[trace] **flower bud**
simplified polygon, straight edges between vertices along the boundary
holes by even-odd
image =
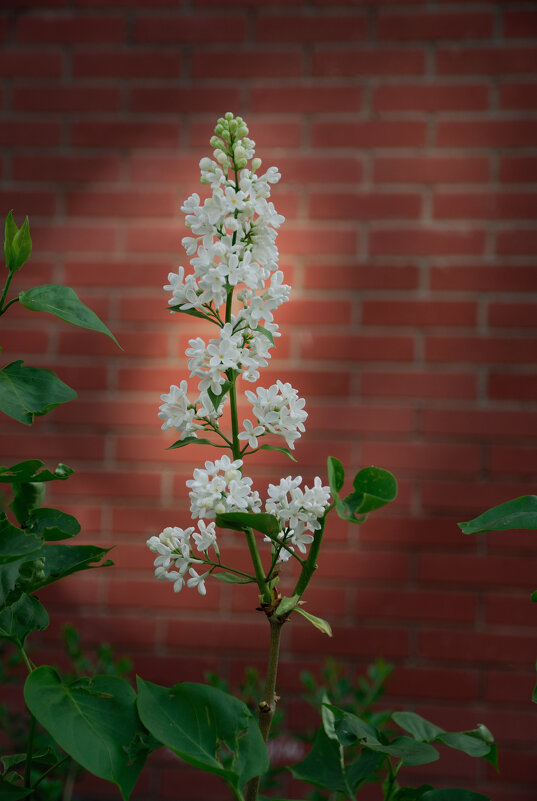
[[[234,147],[234,155],[236,160],[239,159],[244,159],[246,155],[246,151],[245,150],[240,143],[237,143]]]
[[[247,166],[247,162],[246,158],[243,158],[239,160],[235,159],[235,165],[237,169],[242,169],[246,167]]]
[[[225,115],[225,119],[228,121],[230,121],[234,119],[234,117],[233,113],[228,111]]]
[[[251,168],[253,172],[256,172],[262,164],[262,160],[257,157],[252,160]]]

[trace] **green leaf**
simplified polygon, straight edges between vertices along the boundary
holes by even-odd
[[[258,324],[256,330],[261,333],[266,337],[267,337],[273,346],[275,345],[274,339],[272,333],[267,329],[263,327]]]
[[[310,613],[305,611],[303,608],[297,606],[294,610],[305,618],[323,633],[332,638],[332,632],[330,624],[325,620]]]
[[[398,725],[413,736],[416,740],[424,742],[432,742],[437,736],[446,733],[444,730],[415,713],[404,711],[393,713],[391,717]]]
[[[22,359],[9,364],[0,370],[0,411],[26,425],[31,425],[35,416],[43,416],[56,407],[77,397],[76,392],[70,387],[58,378],[53,370],[24,366]]]
[[[15,785],[5,780],[4,778],[0,777],[0,796],[3,801],[19,801],[29,796],[34,793],[33,788],[26,788]]]
[[[282,617],[286,616],[296,608],[300,600],[300,595],[294,595],[290,597],[283,597],[279,603],[275,613],[278,617]]]
[[[264,742],[256,720],[245,704],[220,690],[206,685],[184,682],[169,689],[138,679],[138,708],[141,719],[152,735],[190,764],[200,769],[220,776],[232,787],[241,799],[240,788],[251,778],[265,772],[269,765],[268,756]],[[222,743],[232,755],[230,760],[220,753]]]
[[[0,466],[0,483],[27,483],[46,482],[54,480],[65,480],[73,474],[73,469],[63,463],[59,463],[53,472],[47,469],[39,470],[45,464],[40,460],[34,459],[24,461],[8,467]]]
[[[190,436],[191,437],[186,437],[177,441],[167,448],[170,449],[175,449],[183,447],[187,445],[193,444],[210,445],[214,446],[214,443],[207,439],[194,437]]]
[[[14,588],[17,582],[21,568],[27,560],[31,560],[31,556],[25,556],[0,565],[0,607],[5,605],[9,595]]]
[[[73,325],[102,333],[110,338],[119,346],[118,342],[113,334],[94,312],[81,301],[73,290],[69,287],[53,284],[48,284],[25,291],[20,292],[19,299],[22,306],[32,311],[49,313]]]
[[[421,801],[491,801],[490,797],[467,789],[449,788],[444,788],[442,789],[432,790],[428,791],[421,797]]]
[[[210,386],[207,390],[207,394],[216,412],[218,411],[220,405],[224,399],[225,395],[228,391],[232,385],[230,381],[226,380],[221,386],[221,390],[220,394],[214,393]]]
[[[377,771],[383,760],[383,757],[377,753],[366,748],[362,748],[358,760],[348,765],[346,769],[347,780],[354,793],[362,783],[375,780]]]
[[[293,462],[297,461],[288,448],[267,444],[263,444],[252,452],[256,452],[259,450],[264,450],[277,451],[282,453],[288,456]]]
[[[369,745],[372,750],[387,754],[401,760],[404,765],[413,766],[417,766],[431,763],[438,760],[440,755],[436,748],[429,744],[420,742],[408,737],[403,736],[392,741],[387,746],[381,745],[377,746]]]
[[[391,502],[397,497],[397,483],[393,474],[386,470],[372,466],[363,469],[358,472],[355,477],[353,483],[356,493],[362,496],[362,500],[358,507],[353,510],[354,514],[365,514]]]
[[[5,228],[4,251],[6,265],[10,272],[20,269],[30,256],[32,249],[32,242],[30,234],[28,216],[19,230],[13,219],[12,211],[10,211],[6,219]]]
[[[236,574],[225,572],[214,572],[211,577],[217,579],[223,583],[238,584],[242,584],[255,583],[255,578],[252,578]]]
[[[436,740],[454,749],[462,751],[468,755],[474,757],[484,757],[490,752],[492,744],[482,739],[477,730],[474,732],[446,732],[437,736]]]
[[[13,482],[12,486],[13,498],[9,505],[18,523],[25,525],[31,512],[39,508],[42,504],[45,494],[45,487],[43,482],[31,482],[17,483]]]
[[[210,321],[211,322],[215,322],[212,318],[200,311],[192,308],[188,309],[181,309],[180,305],[168,306],[167,309],[175,313],[181,313],[185,314]]]
[[[533,495],[519,497],[496,506],[486,511],[470,521],[459,523],[459,527],[464,534],[474,534],[488,531],[516,529],[537,529],[537,496]]]
[[[85,570],[110,566],[114,563],[109,560],[96,565],[111,549],[88,545],[44,545],[40,555],[45,558],[44,569],[44,576],[40,579],[35,581],[32,586],[32,593],[69,575]]]
[[[328,457],[327,464],[327,470],[329,483],[333,496],[336,497],[344,485],[345,473],[342,463],[336,457]]]
[[[73,537],[79,534],[81,530],[81,526],[75,517],[56,509],[50,508],[41,508],[33,510],[27,522],[28,528],[34,533],[41,537],[46,541],[52,541],[61,540]]]
[[[20,529],[10,523],[5,513],[0,513],[0,565],[18,560],[22,557],[27,557],[35,553],[41,549],[42,545],[42,539],[36,535]]]
[[[37,753],[32,753],[32,763],[47,765],[55,765],[58,761],[58,756],[50,746],[47,750]],[[26,762],[27,754],[23,753],[0,757],[0,760],[4,768],[4,772],[6,772]]]
[[[276,538],[281,529],[280,523],[275,516],[267,513],[253,513],[231,512],[222,514],[216,516],[216,525],[221,528],[225,528],[240,531],[244,531],[249,528],[253,529],[264,534],[272,539]]]
[[[319,728],[312,748],[304,759],[290,768],[292,774],[294,778],[322,788],[332,792],[339,792],[347,794],[346,779],[343,764],[343,749],[339,743],[328,737],[324,729]]]
[[[99,777],[114,783],[118,786],[124,799],[128,799],[135,785],[149,751],[139,751],[135,759],[131,759],[132,746],[145,734],[136,710],[136,694],[126,679],[113,676],[96,676],[92,678],[80,678],[72,682],[64,681],[57,670],[49,666],[42,666],[33,671],[27,678],[24,691],[27,706],[39,722],[68,754],[84,768]]]
[[[0,638],[7,639],[22,647],[28,635],[33,631],[46,629],[49,624],[48,614],[37,598],[23,593],[17,600],[0,611]]]
[[[535,590],[530,596],[530,600],[533,602],[537,602],[537,590]]]

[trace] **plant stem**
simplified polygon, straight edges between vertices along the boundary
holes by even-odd
[[[28,737],[24,778],[24,787],[31,787],[31,770],[33,751],[33,746],[36,723],[36,719],[32,713],[30,720],[30,725]]]
[[[263,567],[252,528],[248,528],[245,532],[246,539],[249,549],[256,577],[256,579],[261,595],[264,602],[270,604],[272,599],[270,590],[266,583]]]
[[[6,280],[0,301],[0,314],[1,316],[7,308],[7,305],[4,309],[4,302],[6,297],[12,280],[14,275],[15,270],[11,270]]]
[[[66,755],[59,760],[55,764],[51,766],[36,780],[32,786],[32,788],[37,787],[44,778],[63,764],[64,762],[70,758],[68,754],[64,754]]]
[[[301,597],[305,591],[310,581],[317,566],[317,559],[320,549],[323,537],[327,516],[335,504],[331,504],[327,509],[322,519],[320,529],[316,530],[314,534],[314,538],[307,558],[304,564],[298,580],[292,594]]]
[[[285,620],[274,615],[270,615],[268,619],[270,626],[270,646],[263,698],[259,705],[259,726],[264,740],[267,741],[276,706],[276,698],[275,693],[281,634],[281,630]],[[259,776],[251,779],[247,786],[246,801],[256,801],[261,777]]]

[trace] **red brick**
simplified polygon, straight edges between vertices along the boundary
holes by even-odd
[[[141,51],[132,52],[110,51],[91,51],[73,52],[72,68],[74,77],[81,78],[178,78],[181,74],[182,57],[179,53],[157,51],[153,52]]]
[[[164,253],[177,254],[181,250],[180,241],[180,233],[176,224],[171,223],[165,226],[160,223],[149,226],[144,224],[136,225],[133,224],[128,226],[125,233],[125,245],[127,252],[138,253]]]
[[[12,78],[15,74],[18,78],[25,77],[54,78],[61,76],[63,63],[62,54],[44,51],[33,51],[29,52],[12,49],[5,49],[0,55],[0,75],[5,77]]]
[[[537,436],[537,413],[520,411],[515,415],[509,410],[477,409],[468,408],[464,409],[435,408],[423,409],[422,429],[425,434],[457,435],[472,438],[513,437]]]
[[[437,191],[434,197],[434,216],[440,219],[491,219],[495,220],[510,219],[531,219],[535,216],[537,209],[537,193],[523,192],[485,192],[481,193],[471,192],[445,192]]]
[[[283,305],[277,312],[277,318],[279,326],[296,325],[345,325],[351,323],[352,304],[348,301],[343,300],[337,303],[328,304],[323,300],[300,300],[291,298],[290,302]]]
[[[489,326],[498,327],[532,328],[537,328],[537,304],[521,303],[494,303],[489,305],[488,312],[488,322]]]
[[[469,266],[434,266],[431,271],[431,290],[466,290],[498,292],[514,292],[537,291],[537,272],[530,267],[510,265],[500,266],[491,265]]]
[[[520,482],[518,484],[504,482],[492,484],[491,482],[485,484],[474,482],[472,486],[472,492],[468,493],[468,482],[444,479],[438,481],[430,480],[422,481],[421,490],[423,507],[428,510],[438,512],[449,512],[453,514],[457,514],[458,518],[464,517],[468,520],[487,509],[495,505],[506,501],[523,494],[527,487]]]
[[[380,112],[407,111],[424,111],[429,112],[449,110],[461,111],[476,110],[486,110],[489,105],[489,90],[487,86],[466,84],[456,85],[445,85],[436,83],[431,85],[415,84],[410,85],[404,84],[384,85],[376,88],[373,95],[373,110]]]
[[[86,113],[103,112],[118,112],[120,107],[120,93],[118,88],[90,87],[85,86],[83,91],[77,86],[15,86],[13,97],[13,109],[17,111],[36,112]]]
[[[524,557],[494,556],[478,554],[471,555],[424,554],[420,557],[418,571],[420,580],[429,583],[446,583],[458,588],[462,585],[477,587],[481,586],[524,587],[532,585],[535,580],[535,574],[532,570],[532,564]]]
[[[503,27],[505,36],[515,38],[535,38],[537,35],[537,12],[531,9],[519,10],[505,10],[503,18]]]
[[[410,299],[408,300],[364,300],[362,307],[362,324],[367,325],[428,327],[435,326],[475,326],[477,321],[477,304],[473,302],[461,301],[439,301]]]
[[[421,195],[416,193],[353,193],[341,191],[331,194],[327,192],[310,194],[309,216],[313,218],[340,219],[388,219],[393,218],[414,219],[420,217],[422,201]]]
[[[425,698],[452,699],[458,701],[471,701],[477,698],[479,691],[479,675],[477,670],[463,670],[435,668],[426,668],[415,666],[408,668],[399,665],[390,677],[388,687],[390,696],[399,696],[404,699],[406,704],[408,698]]]
[[[227,50],[196,52],[191,53],[191,74],[194,79],[207,78],[214,79],[216,75],[222,78],[243,78],[245,74],[245,63],[248,62],[247,73],[249,78],[299,77],[301,73],[303,56],[299,50],[275,50],[263,48],[242,50],[235,52]]]
[[[195,589],[185,588],[178,594],[174,592],[173,583],[168,581],[159,581],[155,578],[145,580],[137,579],[127,579],[116,577],[108,586],[107,601],[114,610],[114,614],[119,610],[145,609],[150,608],[155,610],[168,609],[175,610],[179,607],[183,610],[196,610],[200,609],[214,612],[218,610],[220,601],[220,584],[215,580],[206,583],[207,594],[204,598]],[[148,567],[152,563],[149,558]]]
[[[422,473],[467,473],[474,474],[478,472],[481,466],[481,455],[479,447],[475,445],[466,445],[439,443],[407,442],[401,443],[375,441],[362,443],[362,459],[365,464],[381,464],[384,468],[396,473],[400,471],[416,471]]]
[[[336,125],[334,122],[318,122],[312,124],[312,139],[314,146],[327,147],[356,147],[360,148],[367,147],[383,148],[390,147],[423,147],[425,143],[426,131],[425,122],[421,120],[365,120],[361,122],[351,122],[343,121]]]
[[[493,374],[489,376],[487,389],[490,399],[512,400],[535,400],[537,397],[537,375],[531,374]]]
[[[413,410],[409,408],[388,406],[383,407],[352,404],[350,408],[323,404],[320,408],[308,406],[308,431],[336,431],[370,433],[376,432],[381,433],[391,432],[406,433],[412,432],[414,428],[414,415]]]
[[[86,424],[91,425],[98,429],[122,428],[148,426],[154,427],[155,435],[155,441],[158,434],[157,406],[159,402],[157,395],[153,403],[148,402],[144,403],[132,401],[111,401],[103,402],[87,401],[80,399],[75,403],[67,404],[58,409],[56,415],[59,421],[64,424]]]
[[[446,48],[439,47],[436,52],[436,59],[437,71],[439,75],[449,74],[468,75],[498,75],[521,74],[526,75],[535,72],[535,49],[531,47],[513,47],[499,45],[475,48],[466,48],[462,47]]]
[[[51,365],[64,381],[75,388],[79,393],[83,390],[90,390],[94,391],[106,389],[108,384],[107,377],[107,368],[103,366],[84,365],[78,364],[64,364],[62,359],[62,366],[57,366]]]
[[[176,617],[167,621],[167,629],[166,644],[171,647],[180,646],[182,650],[187,642],[189,649],[202,649],[204,654],[223,649],[230,649],[234,652],[246,651],[252,653],[265,653],[267,645],[268,633],[266,620],[260,616],[256,622],[246,623],[238,620],[230,621],[216,619],[212,622],[180,619]]]
[[[360,264],[348,265],[332,263],[328,265],[311,264],[306,267],[304,279],[304,287],[310,289],[327,289],[331,290],[337,287],[340,291],[348,289],[384,289],[388,286],[392,289],[416,289],[418,284],[418,269],[413,265],[388,266]]]
[[[0,18],[0,41],[5,41],[5,40],[7,36],[8,25],[8,21],[7,17],[3,17],[5,18]]]
[[[420,157],[382,157],[374,160],[374,180],[378,183],[480,183],[489,181],[490,171],[489,158],[480,156],[470,157],[439,157],[420,154]]]
[[[420,75],[425,73],[425,51],[420,49],[393,49],[377,48],[369,50],[352,48],[347,50],[340,47],[334,51],[319,47],[313,50],[312,67],[313,75],[331,77],[373,75]]]
[[[364,15],[356,13],[335,15],[321,12],[314,15],[272,14],[259,14],[256,19],[255,36],[257,42],[293,42],[308,43],[343,41],[357,41],[365,39],[366,33],[366,19]]]
[[[0,191],[0,206],[4,209],[10,208],[32,216],[47,216],[54,215],[56,211],[56,195],[51,192],[37,191],[14,189]]]
[[[298,255],[345,254],[354,255],[358,247],[358,232],[353,228],[345,228],[333,225],[324,227],[320,225],[313,227],[292,227],[288,225],[283,227],[278,237],[278,248],[288,255]]]
[[[74,496],[79,495],[83,497],[91,496],[112,498],[158,498],[160,494],[160,475],[154,472],[125,472],[116,470],[112,473],[107,471],[98,472],[77,471],[62,488],[62,493]]]
[[[179,140],[180,127],[176,122],[96,121],[92,120],[82,123],[74,121],[72,125],[72,144],[76,146],[109,148],[177,148]]]
[[[134,23],[134,38],[135,42],[196,44],[205,44],[209,42],[221,43],[223,39],[230,43],[237,43],[244,40],[245,32],[245,17],[236,15],[227,15],[223,16],[211,15],[209,25],[205,16],[181,13],[180,16],[151,16],[141,15],[137,17]]]
[[[109,253],[116,247],[117,235],[116,228],[109,226],[63,225],[32,226],[33,247],[39,252],[51,251],[56,252],[102,252]]]
[[[176,198],[172,192],[120,191],[95,192],[84,190],[85,191],[69,192],[66,196],[66,212],[68,216],[117,218],[118,217],[170,217],[174,215],[177,205]]]
[[[475,38],[487,38],[491,36],[493,27],[493,13],[482,12],[448,13],[428,12],[420,12],[381,14],[378,23],[378,39],[401,40],[435,40]]]
[[[537,456],[534,448],[519,446],[491,445],[489,451],[488,466],[491,472],[497,474],[537,474]]]
[[[60,333],[59,348],[59,353],[76,354],[89,353],[93,356],[99,356],[106,355],[113,358],[121,358],[121,353],[116,345],[110,338],[103,336],[96,336],[85,331],[70,330]],[[161,357],[167,353],[168,334],[154,332],[116,331],[116,336],[125,353],[140,359],[144,358]]]
[[[465,632],[446,630],[427,630],[419,633],[419,651],[421,656],[428,659],[441,660],[448,662],[453,662],[488,665],[493,664],[526,664],[534,659],[531,638],[501,634],[494,634],[478,632]]]
[[[200,175],[199,166],[199,161],[190,156],[157,156],[133,155],[130,160],[130,179],[135,183],[145,182],[154,183],[171,183],[176,187],[178,183],[191,182],[199,182]]]
[[[128,260],[108,261],[74,260],[65,262],[64,269],[65,282],[71,286],[106,286],[129,287],[134,286],[138,288],[147,287],[153,289],[157,286],[166,284],[170,268],[169,263],[134,263]]]
[[[426,549],[442,550],[446,547],[452,549],[462,545],[466,545],[466,550],[471,549],[473,541],[459,538],[456,523],[457,517],[447,518],[420,515],[419,519],[413,516],[407,518],[387,516],[383,518],[371,516],[360,529],[360,541],[364,544],[368,544],[374,547],[389,546],[390,550],[396,548],[405,550]]]
[[[273,163],[277,164],[279,170],[282,175],[282,182],[289,183],[312,184],[343,183],[349,182],[358,183],[362,180],[363,168],[363,160],[358,156],[350,155],[346,157],[333,157],[328,160],[320,156],[283,156],[279,154],[272,156],[264,152],[263,157],[264,164],[268,165]],[[280,186],[276,191],[280,192]]]
[[[326,86],[293,85],[295,86],[271,86],[254,87],[250,90],[251,98],[251,107],[253,112],[269,112],[273,113],[286,112],[299,112],[305,114],[320,112],[325,113],[334,112],[361,111],[362,101],[362,91],[360,87],[339,86],[335,85]]]
[[[92,42],[99,43],[114,43],[123,41],[125,32],[123,19],[118,16],[94,16],[78,14],[57,14],[50,16],[33,14],[21,16],[18,20],[16,34],[18,41],[24,43],[60,43],[67,44]]]
[[[491,119],[485,120],[480,119],[470,120],[439,120],[437,124],[437,145],[441,147],[518,147],[533,146],[537,137],[537,121],[516,118],[506,119]]]
[[[430,336],[426,338],[425,349],[425,359],[429,362],[456,362],[481,364],[485,363],[534,363],[537,344],[537,339],[490,337],[458,337]]]
[[[537,107],[537,84],[533,83],[512,83],[508,84],[504,84],[500,86],[500,108],[509,110],[518,109],[535,110]]]
[[[222,88],[196,87],[180,87],[170,88],[162,86],[154,87],[135,87],[131,91],[129,110],[135,113],[161,113],[174,114],[183,113],[214,112],[214,108],[220,108],[222,101]],[[226,89],[226,103],[228,107],[239,108],[239,88],[231,87]]]
[[[494,702],[517,703],[526,704],[532,693],[535,682],[535,673],[531,672],[487,670],[485,679],[486,683],[485,690],[485,698],[490,701]]]
[[[38,126],[30,125],[25,121],[17,119],[10,120],[6,115],[0,127],[0,146],[12,146],[22,147],[26,146],[53,147],[59,145],[61,141],[61,132],[62,128],[61,123],[40,118]]]
[[[333,636],[330,641],[330,653],[336,657],[351,656],[365,656],[372,658],[379,654],[387,659],[407,656],[409,648],[408,632],[400,628],[387,627],[375,628],[360,626],[359,630],[346,626],[333,626]],[[324,642],[319,643],[320,633],[310,626],[293,622],[290,637],[293,650],[297,653],[316,653],[325,646]]]
[[[324,359],[334,361],[374,361],[378,360],[387,361],[412,361],[414,357],[414,338],[410,336],[398,336],[320,335],[310,333],[301,335],[300,339],[302,359]]]
[[[498,231],[496,239],[497,254],[514,255],[533,254],[537,253],[537,232],[534,228],[526,229]]]
[[[500,180],[504,182],[520,183],[527,182],[537,182],[537,161],[534,157],[518,156],[503,156],[500,162]]]
[[[107,182],[119,180],[120,172],[120,162],[118,158],[105,158],[89,156],[76,156],[62,155],[58,156],[42,155],[23,155],[13,157],[13,173],[16,180],[23,180],[57,182],[68,181],[93,182],[100,181]]]
[[[476,397],[476,376],[470,373],[455,374],[451,373],[417,372],[409,372],[363,371],[361,375],[360,386],[361,395],[365,397],[371,396],[380,397],[431,398],[447,398],[470,399]]]
[[[443,229],[427,228],[379,229],[370,232],[370,254],[375,255],[461,255],[469,254],[478,255],[483,253],[485,245],[485,232],[480,230]]]
[[[526,593],[515,595],[499,594],[487,595],[485,607],[485,618],[488,625],[509,626],[511,630],[520,627],[530,627],[534,629],[537,622],[537,609],[534,603],[530,603]],[[531,579],[528,584],[532,589],[536,582],[534,578],[532,585]]]
[[[376,590],[361,587],[358,591],[354,613],[361,619],[374,620],[378,618],[387,618],[391,620],[430,621],[472,622],[475,618],[476,608],[476,597],[469,593],[447,593],[443,591],[431,591],[401,590],[391,595],[383,589]],[[390,688],[393,693],[393,688],[390,680]]]
[[[76,434],[48,433],[34,434],[31,439],[24,438],[17,434],[10,434],[2,433],[2,439],[3,459],[10,455],[15,455],[20,459],[35,458],[36,453],[46,454],[47,459],[57,459],[61,461],[86,459],[91,460],[102,459],[104,455],[104,439],[94,434]]]

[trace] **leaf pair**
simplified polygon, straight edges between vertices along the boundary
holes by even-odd
[[[357,473],[353,481],[354,491],[342,499],[339,493],[343,488],[345,481],[345,472],[342,464],[336,457],[329,457],[327,464],[328,476],[331,492],[335,502],[337,514],[343,519],[355,523],[363,523],[368,513],[393,501],[397,495],[397,483],[393,474],[386,470],[372,466],[364,468]]]

